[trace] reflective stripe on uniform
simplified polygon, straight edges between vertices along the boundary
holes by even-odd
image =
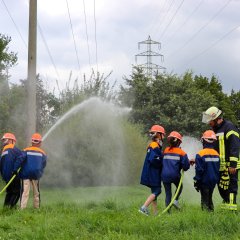
[[[230,157],[230,159],[229,157],[230,161],[235,161],[236,163],[239,159],[236,157]]]
[[[164,159],[176,160],[180,160],[180,156],[174,156],[166,155],[165,154]]]
[[[205,157],[205,162],[218,162],[219,160],[219,158],[217,157],[207,157],[206,159]]]
[[[233,130],[229,131],[226,135],[226,139],[228,139],[230,135],[234,134],[235,135],[239,138],[239,133]]]
[[[44,155],[42,153],[32,152],[27,152],[27,155],[40,156],[42,157]]]
[[[220,165],[220,171],[224,171],[226,167],[225,154],[225,150],[224,137],[224,133],[220,134],[222,135],[219,134],[219,139],[218,137],[219,143],[219,149]]]

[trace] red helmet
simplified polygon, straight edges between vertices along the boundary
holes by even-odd
[[[10,133],[5,133],[2,138],[1,140],[9,139],[15,141],[16,143],[16,138],[14,134]]]
[[[153,125],[149,131],[150,132],[157,132],[162,134],[165,135],[165,130],[162,126],[158,125]]]
[[[216,140],[217,140],[216,133],[215,135],[214,131],[210,130],[208,130],[204,132],[201,138],[201,139],[208,140],[213,140],[211,141]]]
[[[179,142],[182,142],[182,135],[176,131],[173,131],[169,134],[168,139],[172,137],[172,138],[176,138],[181,141]]]
[[[31,137],[32,142],[33,142],[37,143],[42,142],[42,137],[39,133],[35,133],[32,135],[32,139]]]

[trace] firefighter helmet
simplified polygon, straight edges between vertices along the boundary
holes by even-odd
[[[8,139],[12,140],[16,142],[16,138],[14,134],[12,133],[5,133],[2,138],[2,140],[4,140]]]
[[[173,138],[178,139],[181,143],[182,141],[182,136],[179,132],[175,131],[173,131],[169,134],[168,139],[171,138]]]
[[[153,125],[149,131],[150,132],[157,132],[162,134],[165,135],[165,130],[162,126],[158,125]]]
[[[217,140],[216,133],[215,135],[214,131],[210,130],[208,130],[204,132],[201,138],[201,140],[204,140],[211,143]]]
[[[202,122],[204,123],[208,123],[213,120],[214,120],[220,116],[222,112],[221,110],[214,106],[213,106],[209,108],[204,112],[201,114],[203,114],[202,118]]]
[[[33,141],[31,142],[37,143],[42,142],[42,136],[38,133],[34,133],[32,136],[31,140]]]

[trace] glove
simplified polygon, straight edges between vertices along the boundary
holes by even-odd
[[[225,171],[221,173],[219,184],[219,188],[222,188],[223,190],[227,190],[229,186],[229,182],[230,180],[228,170],[225,170]]]
[[[198,193],[200,189],[200,183],[198,181],[194,181],[194,188],[195,188]]]

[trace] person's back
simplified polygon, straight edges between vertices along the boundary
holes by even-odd
[[[188,158],[186,153],[179,147],[167,147],[164,151],[163,161],[162,174],[162,181],[165,182],[172,182],[179,178],[180,178],[181,173],[180,172],[182,168],[184,171],[188,170],[190,166]]]
[[[0,165],[1,174],[4,181],[7,182],[11,179],[13,171],[14,164],[17,159],[21,154],[21,150],[16,147],[15,145],[10,143],[4,146],[2,151]]]
[[[23,156],[25,160],[20,173],[20,178],[23,179],[31,179],[38,180],[42,177],[44,169],[46,165],[46,153],[39,147],[33,146],[32,146],[25,148],[23,151]]]
[[[203,149],[199,151],[196,155],[195,160],[195,168],[194,185],[195,189],[201,193],[201,205],[202,209],[206,209],[213,212],[214,208],[212,197],[214,189],[220,178],[219,167],[220,169],[220,160],[218,152],[214,148],[215,143],[217,139],[216,134],[212,130],[208,130],[203,133],[201,140],[203,145]]]
[[[201,180],[202,185],[209,187],[214,188],[215,186],[219,181],[219,175],[220,177],[219,170],[220,164],[219,155],[217,151],[212,148],[214,147],[209,144],[210,145],[205,145],[204,149],[201,150],[197,153],[195,161],[196,163],[196,173],[195,180]]]
[[[180,182],[181,176],[180,172],[182,168],[185,171],[189,170],[190,164],[187,154],[180,148],[180,146],[182,142],[182,135],[176,131],[172,131],[167,138],[169,145],[164,151],[163,158],[162,167],[162,171],[161,175],[163,184],[165,189],[166,196],[165,201],[166,207],[170,204],[172,197],[172,193],[171,188],[172,182],[176,187],[177,190],[179,187],[179,190],[175,200],[173,204],[175,207],[179,209],[179,205],[178,201],[182,191],[183,187],[183,186]]]

